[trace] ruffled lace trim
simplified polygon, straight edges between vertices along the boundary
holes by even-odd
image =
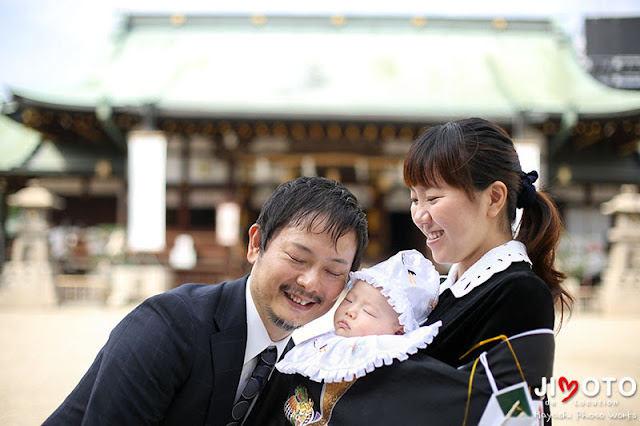
[[[439,321],[431,325],[422,327],[403,335],[375,335],[356,337],[344,337],[336,335],[334,330],[309,339],[297,345],[285,355],[284,359],[275,365],[278,370],[286,374],[301,374],[317,382],[325,382],[329,383],[352,380],[361,377],[383,365],[390,365],[395,359],[403,361],[420,349],[426,348],[437,334],[442,323]]]
[[[440,277],[434,265],[429,261],[422,259],[422,265],[417,257],[406,256],[407,263],[402,267],[403,277],[398,277],[393,274],[393,266],[387,269],[388,260],[371,268],[350,272],[349,290],[356,280],[362,280],[367,282],[380,290],[383,295],[388,298],[389,303],[399,316],[399,323],[408,332],[417,329],[433,309],[437,303],[440,284]],[[405,285],[397,284],[394,280],[409,278],[406,269],[414,269],[420,272],[420,284],[424,292],[421,296],[429,301],[428,308],[421,312],[425,318],[416,318],[412,301],[405,292]],[[376,277],[381,275],[380,270],[376,270],[375,274],[371,272],[375,268],[381,268],[388,273],[383,275],[386,282],[380,282]],[[407,254],[414,252],[422,258],[422,254],[414,250],[408,250]]]
[[[512,240],[489,251],[479,260],[473,265],[455,282],[458,267],[457,263],[452,266],[446,279],[440,287],[440,294],[447,289],[450,288],[455,297],[459,298],[464,296],[485,282],[496,273],[506,270],[513,263],[526,261],[531,266],[531,262],[527,254],[525,245],[518,241]]]

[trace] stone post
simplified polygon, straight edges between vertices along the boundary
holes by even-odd
[[[63,207],[63,200],[44,188],[36,184],[32,184],[8,197],[8,204],[21,209],[20,227],[13,242],[11,253],[11,259],[5,264],[2,272],[0,290],[0,305],[15,305],[49,306],[57,304],[57,298],[55,292],[53,264],[50,259],[48,237],[50,228],[49,217],[50,209]]]
[[[606,268],[603,276],[601,300],[603,313],[610,315],[633,315],[640,316],[640,194],[636,185],[622,185],[620,194],[616,195],[609,201],[602,204],[602,210],[603,214],[615,216],[613,226],[609,231],[608,238],[611,244]]]

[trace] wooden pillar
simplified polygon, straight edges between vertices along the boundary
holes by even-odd
[[[4,264],[6,260],[6,228],[7,206],[6,198],[7,186],[7,182],[5,178],[1,178],[0,181],[0,270]]]
[[[389,217],[384,204],[384,198],[386,194],[386,190],[381,184],[382,176],[381,171],[370,172],[371,177],[369,184],[372,190],[372,198],[370,206],[367,210],[367,214],[369,235],[369,243],[366,254],[370,261],[375,262],[381,261],[388,255],[390,245],[389,236]]]
[[[371,239],[371,222],[370,225],[370,240],[374,239],[377,249],[377,259],[381,260],[391,255],[390,250],[391,246],[390,231],[390,218],[389,213],[385,204],[385,199],[392,185],[389,174],[385,169],[376,171],[373,175],[373,180],[371,184],[373,191],[373,201],[371,210],[374,215],[374,235]]]
[[[115,195],[116,199],[116,223],[121,226],[125,227],[127,222],[127,182],[126,177],[120,181]]]
[[[181,139],[180,169],[181,167],[180,176],[181,181],[179,190],[180,198],[177,214],[177,225],[179,230],[185,230],[189,228],[191,220],[191,215],[189,201],[190,190],[191,190],[189,171],[189,167],[191,155],[190,150],[190,142],[188,138]]]

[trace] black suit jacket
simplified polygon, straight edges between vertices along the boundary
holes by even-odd
[[[45,421],[44,425],[136,425],[151,424],[174,425],[225,425],[228,421],[243,364],[247,333],[245,290],[247,276],[238,280],[215,285],[187,284],[148,299],[129,314],[113,329],[108,341],[78,385],[55,412]]]

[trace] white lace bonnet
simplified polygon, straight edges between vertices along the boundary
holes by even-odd
[[[351,272],[347,288],[351,289],[357,280],[362,280],[380,289],[383,295],[389,298],[389,303],[399,315],[399,322],[404,328],[405,333],[415,330],[424,322],[437,303],[440,284],[439,275],[432,263],[416,250],[407,250],[399,252],[388,259],[369,268],[365,268],[359,271]]]

